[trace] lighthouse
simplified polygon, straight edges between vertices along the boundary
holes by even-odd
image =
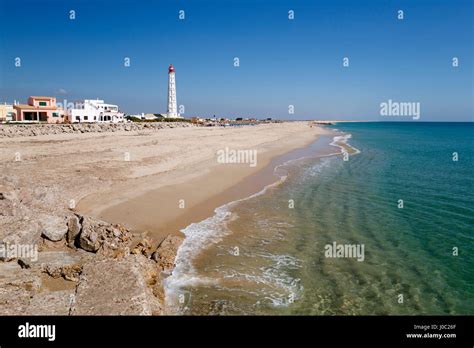
[[[177,111],[176,87],[175,72],[174,68],[172,64],[170,64],[168,74],[168,98],[167,117],[171,118],[175,118],[180,117],[180,116]]]

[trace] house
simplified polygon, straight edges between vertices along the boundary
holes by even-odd
[[[16,112],[12,105],[11,104],[3,103],[5,104],[0,104],[0,122],[7,122],[15,120]]]
[[[76,103],[75,107],[67,110],[67,118],[70,123],[89,123],[93,122],[106,123],[115,123],[124,122],[124,113],[120,112],[118,106],[113,104],[107,104],[102,100],[97,99],[95,100],[87,100],[87,99],[80,103]]]
[[[65,119],[64,110],[56,106],[56,98],[44,96],[30,96],[28,99],[28,104],[17,104],[12,106],[16,112],[15,121],[22,122],[36,122],[59,123],[63,123]]]

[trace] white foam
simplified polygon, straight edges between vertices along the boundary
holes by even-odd
[[[299,278],[294,278],[286,273],[286,268],[300,268],[301,261],[289,255],[270,255],[275,262],[268,266],[261,267],[256,271],[240,272],[233,269],[228,269],[222,270],[223,279],[235,279],[256,284],[261,286],[258,293],[255,294],[257,298],[264,298],[270,301],[273,306],[287,306],[297,299],[298,299],[303,289]]]
[[[339,135],[334,137],[332,143],[331,141],[330,145],[337,147],[341,149],[341,153],[347,153],[347,150],[342,146],[337,143],[340,143],[344,144],[347,146],[353,149],[354,151],[353,155],[356,154],[360,153],[360,150],[356,148],[349,144],[348,145],[348,140],[353,136],[350,134],[342,134],[344,135]]]
[[[317,163],[309,168],[305,173],[307,175],[312,177],[320,174],[324,168],[328,166],[330,164],[333,157],[324,157]]]
[[[270,188],[278,185],[286,180],[287,175],[281,175],[280,180],[266,186],[260,191],[247,197],[222,205],[214,210],[214,215],[198,223],[193,223],[180,231],[185,234],[185,239],[178,249],[175,261],[175,267],[171,275],[164,280],[165,299],[166,305],[172,305],[181,287],[192,285],[197,285],[201,276],[198,276],[196,271],[192,263],[193,259],[205,248],[221,241],[223,237],[231,233],[226,224],[232,219],[232,214],[230,208],[240,202],[248,200],[263,194]],[[207,284],[219,281],[216,279],[212,280],[203,278],[203,282]],[[291,160],[274,168],[275,173],[279,167],[291,162]]]
[[[223,237],[231,233],[230,229],[227,227],[227,223],[235,217],[229,209],[240,202],[248,200],[266,193],[268,189],[279,185],[287,179],[288,173],[283,173],[280,169],[294,162],[308,157],[303,157],[289,160],[284,163],[279,165],[274,168],[274,174],[280,177],[278,181],[266,186],[260,191],[245,198],[230,202],[219,207],[214,210],[214,215],[200,222],[191,224],[181,231],[185,234],[185,238],[178,250],[175,262],[175,267],[171,275],[164,280],[165,302],[167,306],[173,307],[179,294],[181,289],[185,287],[202,285],[217,284],[219,279],[204,277],[198,274],[193,265],[193,261],[200,252],[208,247],[221,241]],[[294,282],[300,282],[290,277],[282,277],[282,274],[269,274],[272,269],[268,269],[264,275],[268,279],[256,278],[252,279],[268,283],[270,276],[274,277],[275,282],[296,296],[297,288],[301,290],[302,285],[295,286]],[[288,255],[271,255],[275,258],[277,270],[281,265],[295,267],[299,267],[299,260],[295,259]],[[346,133],[345,135],[335,136],[330,144],[340,148],[341,152],[327,155],[319,157],[330,157],[345,152],[345,148],[337,144],[339,142],[346,144],[351,135]],[[272,296],[270,298],[275,305],[288,305],[288,301]],[[289,279],[293,285],[288,286]],[[357,153],[361,152],[354,148]]]

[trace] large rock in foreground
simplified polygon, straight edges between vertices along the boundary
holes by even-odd
[[[123,246],[129,242],[131,235],[129,231],[122,226],[118,225],[112,225],[106,222],[85,216],[81,218],[82,229],[79,236],[74,238],[78,238],[78,245],[84,250],[109,256],[113,256],[114,253],[118,253]]]
[[[153,282],[150,278],[154,276],[145,272],[144,264],[152,262],[141,255],[131,255],[120,260],[114,259],[107,259],[86,264],[83,268],[79,283],[76,290],[75,303],[72,308],[71,315],[149,315],[161,313],[162,309],[160,302],[154,295],[150,286]]]
[[[63,239],[68,231],[68,226],[66,220],[63,218],[49,215],[44,217],[41,222],[41,232],[43,236],[52,241],[59,241]]]

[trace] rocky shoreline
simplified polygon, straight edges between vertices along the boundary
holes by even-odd
[[[8,256],[8,252],[1,254],[0,273],[0,314],[5,315],[159,315],[164,313],[164,293],[161,281],[172,271],[177,250],[183,239],[179,236],[168,236],[156,246],[153,240],[146,236],[135,236],[123,226],[72,213],[56,224],[50,224],[43,228],[40,236],[36,236],[39,247],[34,257],[25,257],[21,255]],[[4,197],[0,202],[2,208],[16,205],[11,200]],[[13,245],[26,245],[12,243],[7,236],[4,240],[4,251]],[[55,280],[54,288],[49,288],[48,283]]]
[[[21,137],[45,135],[79,133],[100,133],[115,132],[150,131],[154,131],[169,128],[196,127],[198,125],[188,122],[144,122],[140,123],[88,123],[66,124],[0,124],[0,137]]]
[[[71,197],[76,200],[92,191],[110,184],[118,175],[117,168],[99,169],[103,174],[110,173],[107,180],[93,176],[92,171],[83,176],[84,167],[76,166],[64,158],[62,164],[71,182],[58,182],[56,177],[60,171],[57,159],[48,170],[37,163],[45,158],[24,155],[19,162],[14,159],[3,162],[0,174],[0,314],[5,315],[156,315],[164,314],[164,294],[161,281],[173,270],[176,252],[182,240],[180,236],[169,236],[161,240],[153,240],[144,233],[137,235],[120,225],[110,223],[76,213]],[[194,127],[189,123],[164,123],[115,124],[41,125],[9,125],[0,127],[0,137],[10,137],[19,138],[38,135],[50,135],[56,138],[61,133],[127,132],[132,130],[135,137],[141,130],[148,133],[167,128]],[[39,144],[49,144],[47,140]]]

